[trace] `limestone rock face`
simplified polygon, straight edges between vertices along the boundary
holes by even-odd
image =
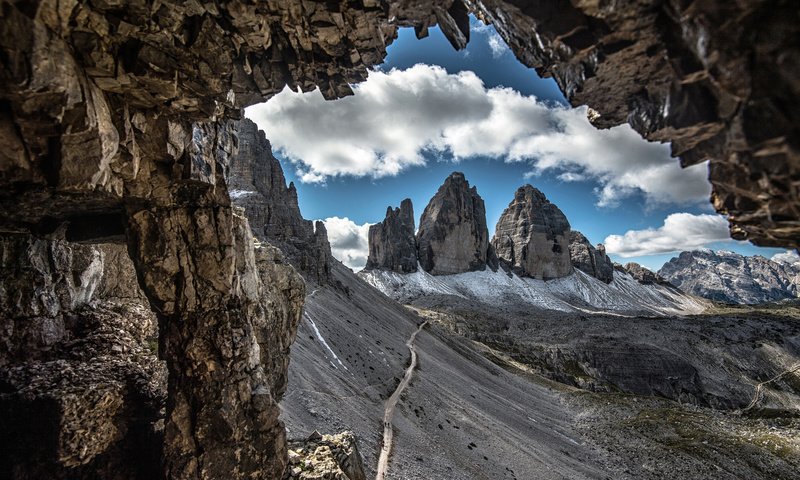
[[[569,249],[572,266],[606,283],[610,283],[613,279],[613,264],[610,258],[606,254],[604,244],[599,244],[595,248],[582,233],[572,230],[569,235]]]
[[[671,284],[659,274],[652,271],[634,262],[629,262],[621,268],[639,282],[643,284]]]
[[[658,273],[666,279],[686,292],[720,302],[742,304],[753,304],[797,298],[800,294],[800,263],[779,263],[760,256],[743,256],[729,251],[686,251],[664,264]]]
[[[236,122],[238,150],[230,159],[229,182],[231,186],[230,196],[233,204],[242,207],[256,237],[268,241],[282,250],[291,262],[308,278],[322,285],[330,281],[330,260],[332,256],[324,224],[304,219],[299,209],[297,192],[292,182],[287,186],[280,162],[273,155],[270,143],[264,132],[259,130],[255,123],[247,119]]]
[[[498,221],[492,243],[498,258],[509,265],[515,272],[521,275],[544,280],[564,277],[572,273],[572,264],[570,258],[570,224],[564,215],[557,206],[549,202],[542,192],[529,185],[525,185],[517,190],[514,199],[505,210]]]
[[[385,219],[381,222],[370,226],[368,235],[369,247],[369,254],[366,266],[367,270],[376,268],[390,270],[401,273],[417,272],[417,248],[415,234],[415,223],[412,203],[410,199],[404,199],[399,208],[394,209],[388,207]]]
[[[453,274],[484,269],[486,267],[489,247],[484,203],[475,187],[470,187],[462,172],[454,172],[445,181],[426,207],[421,217],[417,239],[419,263],[424,270],[435,275]]]

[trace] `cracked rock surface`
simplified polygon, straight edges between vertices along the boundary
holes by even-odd
[[[572,265],[570,255],[570,225],[566,217],[557,206],[553,204],[538,189],[526,184],[515,192],[515,196],[498,221],[492,243],[499,259],[509,265],[519,275],[545,280],[564,277],[572,273]]]

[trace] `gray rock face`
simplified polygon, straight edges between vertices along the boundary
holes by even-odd
[[[775,262],[761,256],[744,256],[728,251],[686,251],[669,261],[659,270],[659,274],[686,292],[721,302],[741,304],[754,304],[796,298],[800,290],[799,278],[800,264],[791,264]]]
[[[304,219],[299,208],[296,189],[292,182],[287,186],[280,162],[273,155],[271,145],[264,132],[259,130],[256,124],[247,118],[236,123],[239,146],[238,152],[231,156],[229,176],[231,202],[235,205],[242,207],[256,237],[268,241],[281,249],[293,265],[309,279],[322,284],[329,282],[331,251],[324,225]]]
[[[621,267],[623,271],[629,274],[640,283],[647,285],[648,284],[670,284],[670,282],[666,280],[658,274],[634,262],[630,262]]]
[[[370,227],[368,236],[369,242],[369,254],[365,269],[377,268],[386,269],[402,273],[417,272],[417,250],[415,234],[415,223],[412,203],[410,199],[404,199],[399,208],[393,209],[389,206],[384,220]]]
[[[543,193],[530,185],[526,185],[517,189],[514,199],[502,214],[498,222],[492,244],[499,259],[507,263],[519,275],[545,280],[564,277],[572,272],[569,237],[570,225],[567,219],[557,206],[549,202]]]
[[[424,270],[434,275],[453,274],[484,269],[487,264],[489,245],[484,202],[474,187],[470,187],[462,172],[454,172],[445,181],[423,211],[417,236],[419,262]]]
[[[592,246],[586,237],[581,233],[577,231],[571,231],[569,235],[570,242],[569,247],[571,262],[574,267],[606,283],[610,283],[613,279],[613,264],[610,258],[606,254],[604,244],[598,244],[596,248]]]

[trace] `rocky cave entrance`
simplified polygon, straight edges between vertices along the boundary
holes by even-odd
[[[162,473],[168,478],[279,477],[285,465],[285,440],[276,405],[285,385],[286,352],[301,311],[304,285],[271,247],[255,248],[247,220],[231,207],[226,175],[229,157],[236,148],[235,123],[242,108],[274,95],[287,84],[307,91],[319,86],[326,99],[351,94],[349,84],[364,80],[366,67],[380,63],[398,27],[411,26],[421,33],[437,23],[454,46],[463,47],[468,39],[469,11],[494,26],[522,63],[554,77],[571,104],[594,106],[596,126],[607,127],[626,122],[649,140],[668,141],[685,166],[710,159],[714,207],[730,216],[733,236],[763,245],[798,247],[800,211],[798,161],[797,9],[791,0],[751,4],[664,2],[619,6],[593,3],[496,1],[400,2],[365,1],[354,4],[281,2],[255,5],[245,2],[210,5],[142,1],[121,9],[115,4],[3,3],[0,20],[2,63],[0,106],[0,172],[4,278],[25,280],[3,290],[3,418],[24,436],[4,436],[3,463],[7,476],[90,477],[104,471],[108,478],[144,478],[152,466],[115,454],[129,414],[150,401],[126,396],[127,383],[105,373],[116,364],[93,352],[76,360],[59,338],[88,282],[83,281],[85,259],[97,256],[65,242],[64,234],[83,242],[119,236],[118,215],[124,211],[127,249],[139,283],[160,323],[160,354],[167,362],[168,378]],[[53,415],[44,432],[25,430],[24,418]],[[66,392],[37,381],[46,378],[68,378],[75,380]],[[51,339],[58,348],[25,349],[28,338]],[[139,387],[146,392],[159,374],[146,370]],[[27,435],[46,442],[9,444]],[[110,342],[99,351],[122,353]],[[98,380],[81,391],[79,379]]]

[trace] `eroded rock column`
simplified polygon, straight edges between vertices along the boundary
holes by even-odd
[[[178,160],[170,169],[159,168],[155,159],[144,159],[150,191],[160,194],[149,207],[137,209],[135,202],[129,206],[128,245],[141,283],[160,322],[160,356],[166,361],[169,373],[168,396],[164,446],[165,476],[176,479],[257,478],[280,478],[286,463],[285,431],[278,419],[279,375],[265,371],[265,366],[286,363],[271,357],[286,356],[299,319],[304,287],[296,272],[287,266],[273,278],[277,284],[282,276],[290,278],[279,292],[258,275],[252,237],[246,218],[233,210],[228,199],[224,173],[231,146],[230,123],[175,125],[171,129],[171,145]],[[285,318],[284,325],[273,325],[272,316]],[[276,348],[276,335],[284,339],[282,348]],[[283,302],[283,312],[268,302]]]

